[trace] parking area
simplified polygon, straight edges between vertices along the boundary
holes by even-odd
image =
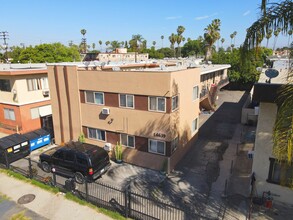
[[[130,185],[131,189],[134,191],[142,193],[146,191],[147,188],[160,184],[166,177],[166,176],[157,171],[137,166],[131,164],[125,163],[118,164],[112,161],[111,160],[111,165],[108,171],[95,181],[106,184],[122,189]],[[43,152],[52,148],[56,147],[56,145],[49,145],[31,152],[30,157],[32,162],[32,166],[37,169],[38,175],[45,177],[49,175],[43,171],[38,165],[39,159],[39,155]],[[17,167],[24,169],[28,169],[28,160],[24,159],[19,160],[11,164],[12,166]],[[65,182],[66,178],[63,178],[59,176],[61,182]]]

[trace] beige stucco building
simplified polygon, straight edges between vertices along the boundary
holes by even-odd
[[[44,64],[36,65],[8,64],[2,64],[0,67],[0,132],[11,134],[16,132],[20,133],[24,133],[44,127],[46,127],[52,130],[52,124],[50,96],[47,74],[47,69]]]
[[[145,64],[135,64],[125,65],[118,68],[104,67],[102,69],[94,65],[80,66],[76,64],[53,64],[48,66],[48,75],[52,104],[55,138],[57,144],[71,140],[77,140],[82,133],[86,136],[86,142],[94,144],[101,147],[112,148],[118,143],[123,144],[123,160],[138,165],[158,170],[172,170],[196,140],[199,126],[200,102],[200,92],[202,87],[201,68],[187,68],[183,66],[169,65],[156,65],[151,67]],[[205,74],[216,72],[204,80],[211,80],[216,85],[221,79],[226,78],[228,65],[223,65],[219,67],[210,68]]]
[[[292,164],[287,167],[287,171],[284,172],[284,166],[278,162],[273,154],[273,130],[277,115],[278,107],[276,102],[277,98],[277,94],[282,84],[286,83],[288,68],[282,67],[279,71],[279,77],[271,79],[271,83],[265,83],[268,79],[263,72],[258,83],[254,85],[253,102],[259,102],[259,106],[257,126],[255,143],[252,172],[254,172],[256,180],[255,184],[258,194],[262,195],[263,191],[269,191],[273,194],[278,196],[273,196],[274,200],[282,201],[286,203],[293,204],[293,191],[290,187],[293,177],[293,168]],[[284,182],[281,183],[283,178]]]

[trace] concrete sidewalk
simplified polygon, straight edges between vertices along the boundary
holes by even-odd
[[[90,219],[108,220],[113,219],[103,214],[97,212],[97,211],[86,206],[79,205],[79,204],[74,202],[67,199],[61,194],[54,194],[38,187],[32,185],[23,181],[18,180],[5,174],[0,172],[0,193],[5,195],[17,203],[18,199],[24,195],[29,194],[35,194],[35,199],[29,203],[22,205],[26,208],[42,217],[40,218],[32,218],[35,219],[48,219],[52,220],[69,219]],[[0,213],[0,216],[2,216],[6,213]]]

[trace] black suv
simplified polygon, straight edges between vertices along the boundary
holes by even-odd
[[[70,142],[64,146],[51,149],[45,152],[40,155],[40,161],[42,169],[46,172],[53,172],[58,173],[62,175],[74,178],[76,182],[81,184],[85,182],[85,177],[87,177],[87,180],[92,181],[96,179],[106,172],[110,166],[110,162],[108,154],[104,149],[94,145],[84,143],[76,142]]]

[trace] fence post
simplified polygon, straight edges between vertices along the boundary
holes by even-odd
[[[55,188],[57,184],[56,181],[56,175],[54,171],[53,173],[53,184]]]
[[[230,174],[232,174],[233,168],[233,159],[231,162]]]
[[[86,201],[88,201],[88,194],[89,196],[88,187],[88,181],[86,176],[85,178],[85,185],[86,197]]]
[[[29,178],[32,179],[33,177],[33,172],[32,174],[33,170],[32,172],[32,166],[31,159],[32,158],[28,157],[29,167]]]
[[[128,214],[128,198],[129,190],[128,192],[129,188],[128,190],[129,186],[127,186],[124,192],[124,196],[125,208],[124,206],[125,210],[125,216],[127,219],[129,215]]]

